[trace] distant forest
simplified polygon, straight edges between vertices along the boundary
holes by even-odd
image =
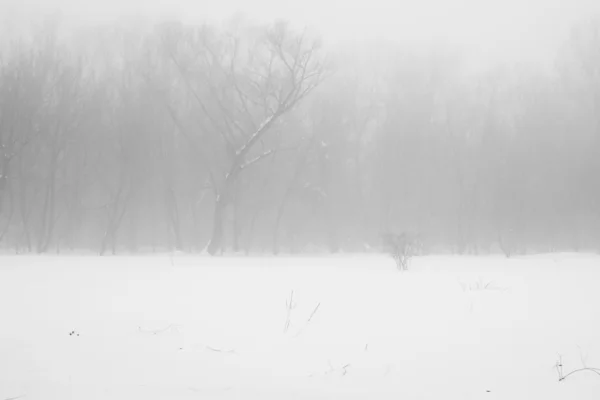
[[[423,253],[489,254],[504,246],[519,254],[554,251],[600,251],[600,19],[575,25],[566,41],[556,44],[556,59],[551,69],[505,66],[474,73],[460,52],[441,45],[413,46],[380,40],[359,46],[333,47],[311,31],[279,21],[265,27],[234,18],[224,24],[188,25],[175,22],[147,26],[118,23],[65,32],[50,20],[23,37],[2,41],[0,65],[0,245],[5,252],[44,253],[83,251],[103,254],[176,250],[220,254],[271,254],[379,251],[383,234],[406,232],[420,239]]]

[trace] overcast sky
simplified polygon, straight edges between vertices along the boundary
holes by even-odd
[[[464,46],[483,59],[495,60],[504,59],[528,61],[543,59],[562,37],[572,22],[600,13],[600,0],[409,0],[304,0],[300,1],[276,0],[114,0],[0,0],[0,4],[4,3],[4,9],[9,9],[9,3],[17,4],[22,14],[28,13],[32,15],[59,9],[63,11],[65,17],[81,22],[88,21],[102,21],[122,15],[140,14],[153,18],[160,16],[175,17],[190,20],[207,18],[220,19],[239,11],[252,18],[270,20],[279,17],[286,18],[302,25],[307,24],[315,26],[329,39],[381,36],[392,39],[420,42],[440,38],[447,42]]]

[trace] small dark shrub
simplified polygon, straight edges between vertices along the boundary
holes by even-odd
[[[419,242],[416,237],[405,232],[400,233],[402,234],[386,233],[382,235],[384,251],[392,256],[399,270],[407,270],[410,261],[413,256],[419,254],[420,248]]]

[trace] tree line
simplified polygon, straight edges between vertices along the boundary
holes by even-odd
[[[3,43],[0,62],[0,246],[18,253],[80,251],[104,253],[178,250],[213,254],[244,253],[358,252],[381,248],[381,234],[407,232],[421,239],[423,252],[486,253],[502,250],[506,253],[598,250],[600,240],[600,21],[592,20],[575,26],[566,41],[557,44],[557,56],[551,70],[505,67],[472,74],[463,55],[447,46],[412,47],[382,40],[350,48],[332,47],[308,29],[297,29],[282,21],[263,26],[234,18],[227,23],[195,25],[172,22],[141,26],[116,23],[64,33],[51,23],[29,35]]]

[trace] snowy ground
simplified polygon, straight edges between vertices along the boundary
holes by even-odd
[[[39,400],[145,399],[477,399],[600,399],[600,376],[588,371],[577,373],[559,383],[555,363],[562,354],[564,374],[583,365],[600,367],[600,256],[563,254],[506,260],[500,257],[425,257],[414,259],[410,271],[398,272],[390,259],[379,257],[216,259],[183,256],[133,257],[0,257],[0,400],[21,396]],[[293,306],[286,332],[289,299],[293,290]]]

